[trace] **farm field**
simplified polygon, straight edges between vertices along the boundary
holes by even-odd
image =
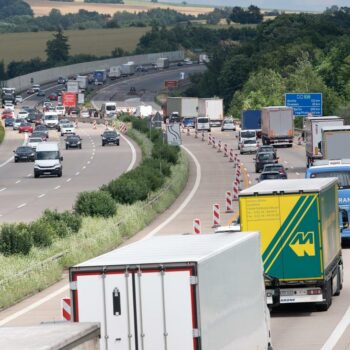
[[[120,47],[128,51],[134,50],[141,36],[151,28],[133,28],[101,29],[75,30],[70,30],[63,32],[68,36],[71,47],[70,54],[74,55],[79,54],[90,54],[100,56],[105,55],[109,55],[114,48]],[[0,47],[7,49],[2,50],[1,58],[7,64],[13,60],[28,60],[35,57],[46,58],[45,50],[47,41],[52,38],[52,32],[43,32],[27,33],[16,33],[0,34]]]
[[[196,15],[210,12],[214,9],[211,6],[205,7],[193,5],[181,5],[162,3],[154,3],[137,0],[124,0],[125,4],[113,4],[91,3],[85,3],[81,1],[67,2],[43,0],[25,0],[32,8],[35,16],[39,16],[48,15],[52,8],[60,10],[62,14],[73,13],[78,12],[81,8],[90,11],[94,11],[105,14],[113,14],[120,11],[137,12],[146,11],[153,8],[169,8],[185,14]]]

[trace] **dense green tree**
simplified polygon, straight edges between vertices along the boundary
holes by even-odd
[[[24,1],[20,0],[0,0],[0,20],[9,18],[7,17],[20,16],[33,16],[33,11],[32,11],[30,6]]]
[[[62,30],[59,28],[57,32],[52,36],[55,37],[51,40],[47,41],[47,49],[46,47],[47,60],[53,62],[67,61],[69,57],[69,52],[70,46],[68,43],[68,37],[64,35]]]
[[[261,23],[263,20],[263,16],[261,13],[259,8],[253,5],[250,5],[247,10],[245,10],[241,7],[235,6],[232,10],[230,17],[231,22],[246,24],[254,24]]]

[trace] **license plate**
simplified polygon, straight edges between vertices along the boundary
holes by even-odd
[[[49,171],[45,171],[44,174],[46,175],[50,175],[52,173]]]

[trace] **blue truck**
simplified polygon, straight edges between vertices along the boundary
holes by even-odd
[[[339,188],[338,193],[338,202],[344,222],[348,222],[348,220],[350,213],[350,160],[320,160],[315,162],[315,166],[311,167],[306,170],[306,178],[323,178],[334,177],[338,178],[338,184]],[[342,231],[341,236],[343,241],[350,239],[350,227],[345,227]]]
[[[256,130],[258,138],[259,137],[261,137],[261,110],[243,110],[241,113],[241,129],[244,130]]]
[[[100,69],[102,70],[95,70],[93,76],[93,78],[95,85],[103,85],[105,82],[107,78],[107,71],[104,69]]]

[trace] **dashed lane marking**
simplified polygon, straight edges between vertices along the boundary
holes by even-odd
[[[22,208],[28,204],[25,203],[20,204],[18,207],[17,205],[17,209],[18,209]]]

